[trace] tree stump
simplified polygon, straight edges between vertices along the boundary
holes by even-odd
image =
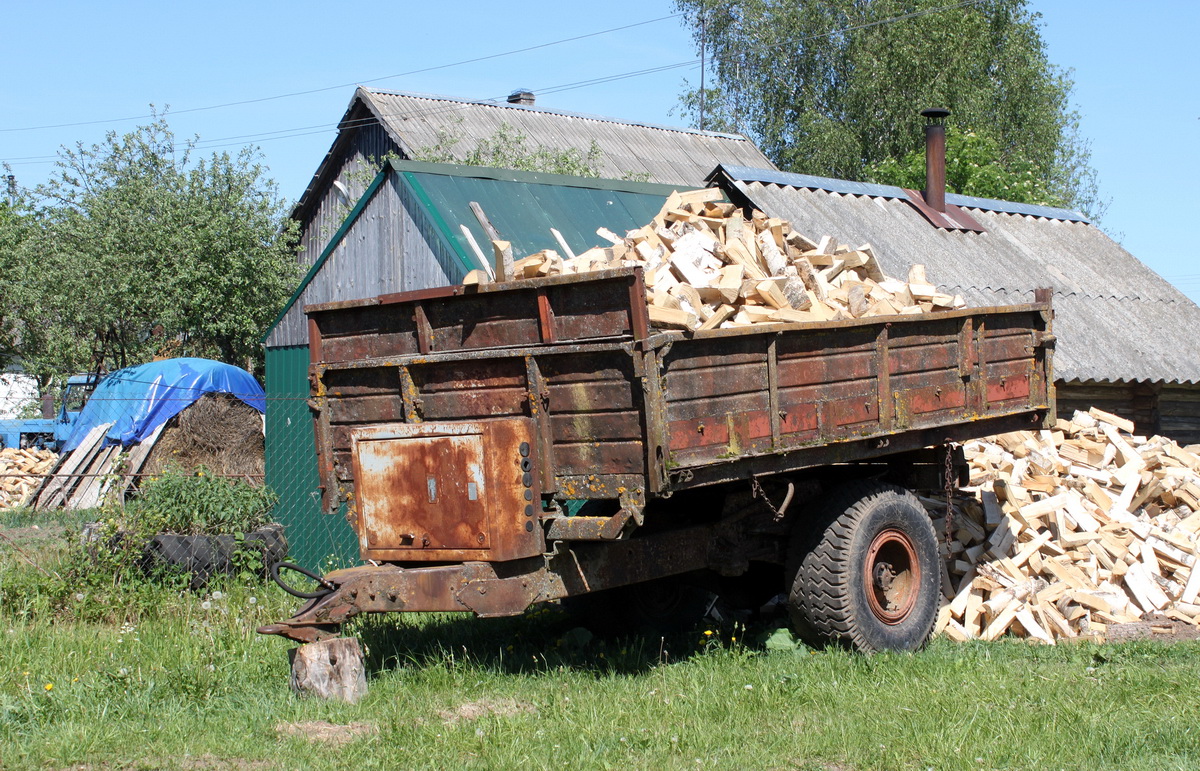
[[[291,667],[290,686],[299,695],[314,695],[323,699],[335,699],[354,704],[368,692],[362,650],[356,638],[337,638],[303,645],[290,651]]]

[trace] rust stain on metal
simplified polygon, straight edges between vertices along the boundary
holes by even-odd
[[[357,526],[363,558],[412,560],[509,559],[531,556],[543,548],[542,529],[525,524],[535,520],[541,494],[532,426],[526,418],[517,418],[453,423],[384,424],[356,429],[350,433],[357,501]]]
[[[1023,375],[998,378],[994,380],[989,380],[987,390],[987,397],[990,402],[1000,402],[1027,397],[1031,393],[1029,376]]]
[[[488,532],[488,489],[483,468],[484,454],[482,431],[479,427],[467,424],[458,428],[473,431],[467,435],[407,436],[377,429],[358,432],[354,438],[357,488],[361,497],[360,510],[362,534],[367,538],[369,548],[398,547],[453,549],[486,547],[486,535],[483,543],[477,542],[477,536]]]

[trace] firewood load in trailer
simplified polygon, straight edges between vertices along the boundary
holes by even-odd
[[[593,272],[623,267],[643,267],[651,326],[667,329],[703,330],[773,323],[802,323],[905,314],[919,314],[966,307],[962,297],[943,293],[928,281],[922,265],[913,265],[905,281],[884,275],[870,243],[853,247],[827,235],[815,241],[794,230],[788,222],[753,210],[748,216],[734,204],[723,202],[721,190],[708,189],[672,194],[652,222],[621,236],[601,227],[596,233],[610,244],[565,257],[549,248],[509,263],[507,242],[493,242],[497,263],[495,275],[518,279]],[[487,271],[475,270],[464,279],[467,286],[490,281]]]

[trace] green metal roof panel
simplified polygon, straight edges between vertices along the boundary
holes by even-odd
[[[435,163],[389,159],[390,168],[403,172],[425,173],[472,178],[553,185],[567,187],[578,187],[595,190],[613,190],[666,196],[672,190],[693,189],[678,185],[536,172],[457,164]]]
[[[517,259],[546,248],[562,251],[549,229],[556,228],[576,253],[607,243],[595,233],[602,226],[619,233],[647,224],[659,211],[666,196],[681,187],[474,168],[437,165],[430,171],[408,168],[417,164],[394,162],[393,167],[420,186],[448,229],[447,236],[456,240],[457,248],[468,255],[472,253],[469,242],[462,233],[462,225],[467,227],[487,258],[491,259],[490,239],[471,209],[471,202],[477,202],[502,238],[511,242]]]
[[[607,243],[595,233],[601,226],[620,234],[651,222],[671,192],[696,189],[684,186],[581,177],[490,168],[393,160],[381,171],[301,283],[263,340],[270,345],[303,343],[304,333],[296,317],[298,302],[317,275],[335,268],[334,285],[348,267],[327,264],[330,256],[343,242],[354,241],[356,228],[376,226],[371,217],[362,217],[372,195],[397,195],[384,181],[399,185],[400,197],[429,244],[442,248],[467,271],[478,266],[478,260],[462,228],[467,227],[489,264],[493,260],[490,239],[470,206],[477,202],[502,238],[511,242],[517,259],[544,249],[562,250],[550,231],[555,227],[576,254]],[[381,291],[401,291],[430,288],[426,286],[394,286]],[[275,332],[287,318],[290,324],[280,335]],[[306,303],[328,301],[317,297],[307,297]]]

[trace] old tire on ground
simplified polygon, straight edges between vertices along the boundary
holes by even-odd
[[[857,482],[841,488],[819,505],[811,520],[799,524],[794,532],[789,557],[789,574],[794,576],[789,590],[788,607],[794,630],[806,642],[816,645],[835,643],[867,652],[887,650],[911,651],[922,647],[932,631],[939,604],[941,574],[936,536],[930,518],[914,495],[901,487],[875,482]]]
[[[236,567],[235,557],[240,549],[261,554],[263,577],[268,575],[270,565],[286,559],[288,548],[282,525],[271,523],[245,534],[241,541],[234,534],[208,535],[191,535],[161,534],[154,536],[147,542],[141,557],[142,569],[150,574],[162,567],[173,568],[189,575],[189,586],[195,590],[203,588],[215,574],[232,574]]]
[[[703,588],[690,583],[681,577],[671,577],[602,591],[575,597],[564,603],[569,612],[579,616],[582,624],[596,634],[609,637],[636,634],[661,636],[677,633],[696,625],[702,620],[710,602],[710,594]]]

